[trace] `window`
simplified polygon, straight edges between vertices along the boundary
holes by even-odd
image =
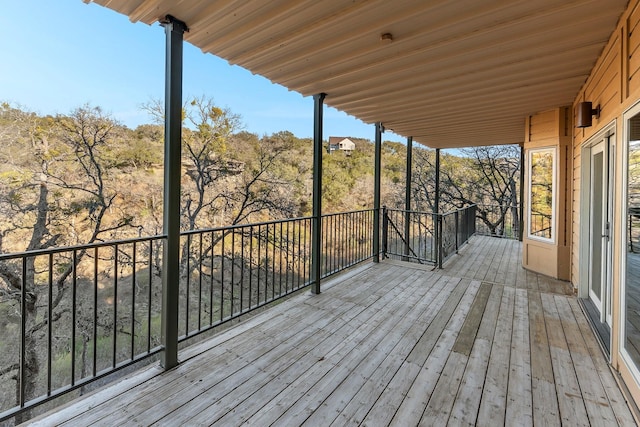
[[[554,200],[555,182],[555,162],[556,150],[552,148],[529,150],[529,198],[528,221],[528,237],[531,238],[553,242],[554,238],[554,214],[555,204]]]

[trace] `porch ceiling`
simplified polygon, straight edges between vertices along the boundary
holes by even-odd
[[[322,92],[327,93],[326,103],[369,123],[382,122],[386,128],[429,146],[442,148],[480,145],[521,143],[524,136],[524,118],[530,114],[571,103],[590,72],[626,5],[628,0],[485,0],[351,0],[274,0],[270,1],[222,0],[92,0],[128,16],[131,20],[151,24],[168,14],[184,21],[190,29],[184,39],[194,45],[306,96]],[[380,40],[383,33],[392,33],[393,41]]]

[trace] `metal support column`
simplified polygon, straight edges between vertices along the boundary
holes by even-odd
[[[440,194],[440,149],[436,148],[435,169],[435,191],[433,211],[434,215],[434,230],[436,245],[436,262],[441,269],[442,267],[442,218],[439,214]]]
[[[525,151],[523,146],[521,146],[520,155],[520,176],[519,207],[520,212],[519,225],[519,234],[518,238],[522,243],[524,232],[524,223],[525,225],[524,216],[524,191],[525,185],[524,181],[525,177]]]
[[[412,154],[413,142],[412,137],[407,137],[407,144],[406,167],[405,190],[405,210],[404,233],[405,240],[404,243],[404,255],[403,260],[408,262],[408,256],[410,252],[410,235],[411,205],[412,181]]]
[[[322,214],[322,208],[321,204],[322,198],[322,162],[323,140],[323,104],[326,94],[322,93],[314,95],[314,145],[313,168],[313,212],[312,247],[312,260],[311,277],[312,283],[311,292],[315,294],[320,294],[321,270]]]
[[[382,134],[384,130],[382,123],[378,122],[375,125],[375,142],[374,173],[374,219],[373,224],[374,228],[373,233],[373,261],[377,263],[380,259],[380,223],[381,183],[381,154]]]
[[[164,241],[162,273],[163,292],[162,297],[162,339],[164,350],[161,363],[166,371],[178,365],[178,311],[179,289],[180,253],[180,201],[181,157],[182,103],[183,38],[184,31],[188,31],[186,24],[168,15],[162,23],[165,27],[166,39],[165,102],[164,187],[163,233],[166,237]]]

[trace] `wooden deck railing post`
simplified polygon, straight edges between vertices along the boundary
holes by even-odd
[[[166,237],[164,241],[162,276],[163,291],[162,296],[162,340],[164,348],[162,363],[163,368],[168,370],[178,365],[178,313],[180,266],[180,206],[182,107],[183,36],[184,32],[188,30],[186,24],[168,15],[162,22],[165,28],[166,40],[165,100],[164,193],[163,233]]]

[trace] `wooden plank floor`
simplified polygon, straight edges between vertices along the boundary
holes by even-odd
[[[322,295],[300,294],[182,353],[183,363],[165,374],[154,366],[34,421],[36,425],[169,425],[343,426],[348,425],[386,426],[499,425],[578,425],[627,426],[636,425],[575,297],[569,295],[565,284],[527,274],[519,267],[518,242],[476,237],[461,255],[454,256],[444,271],[431,271],[423,266],[398,262],[365,265],[324,283]]]

